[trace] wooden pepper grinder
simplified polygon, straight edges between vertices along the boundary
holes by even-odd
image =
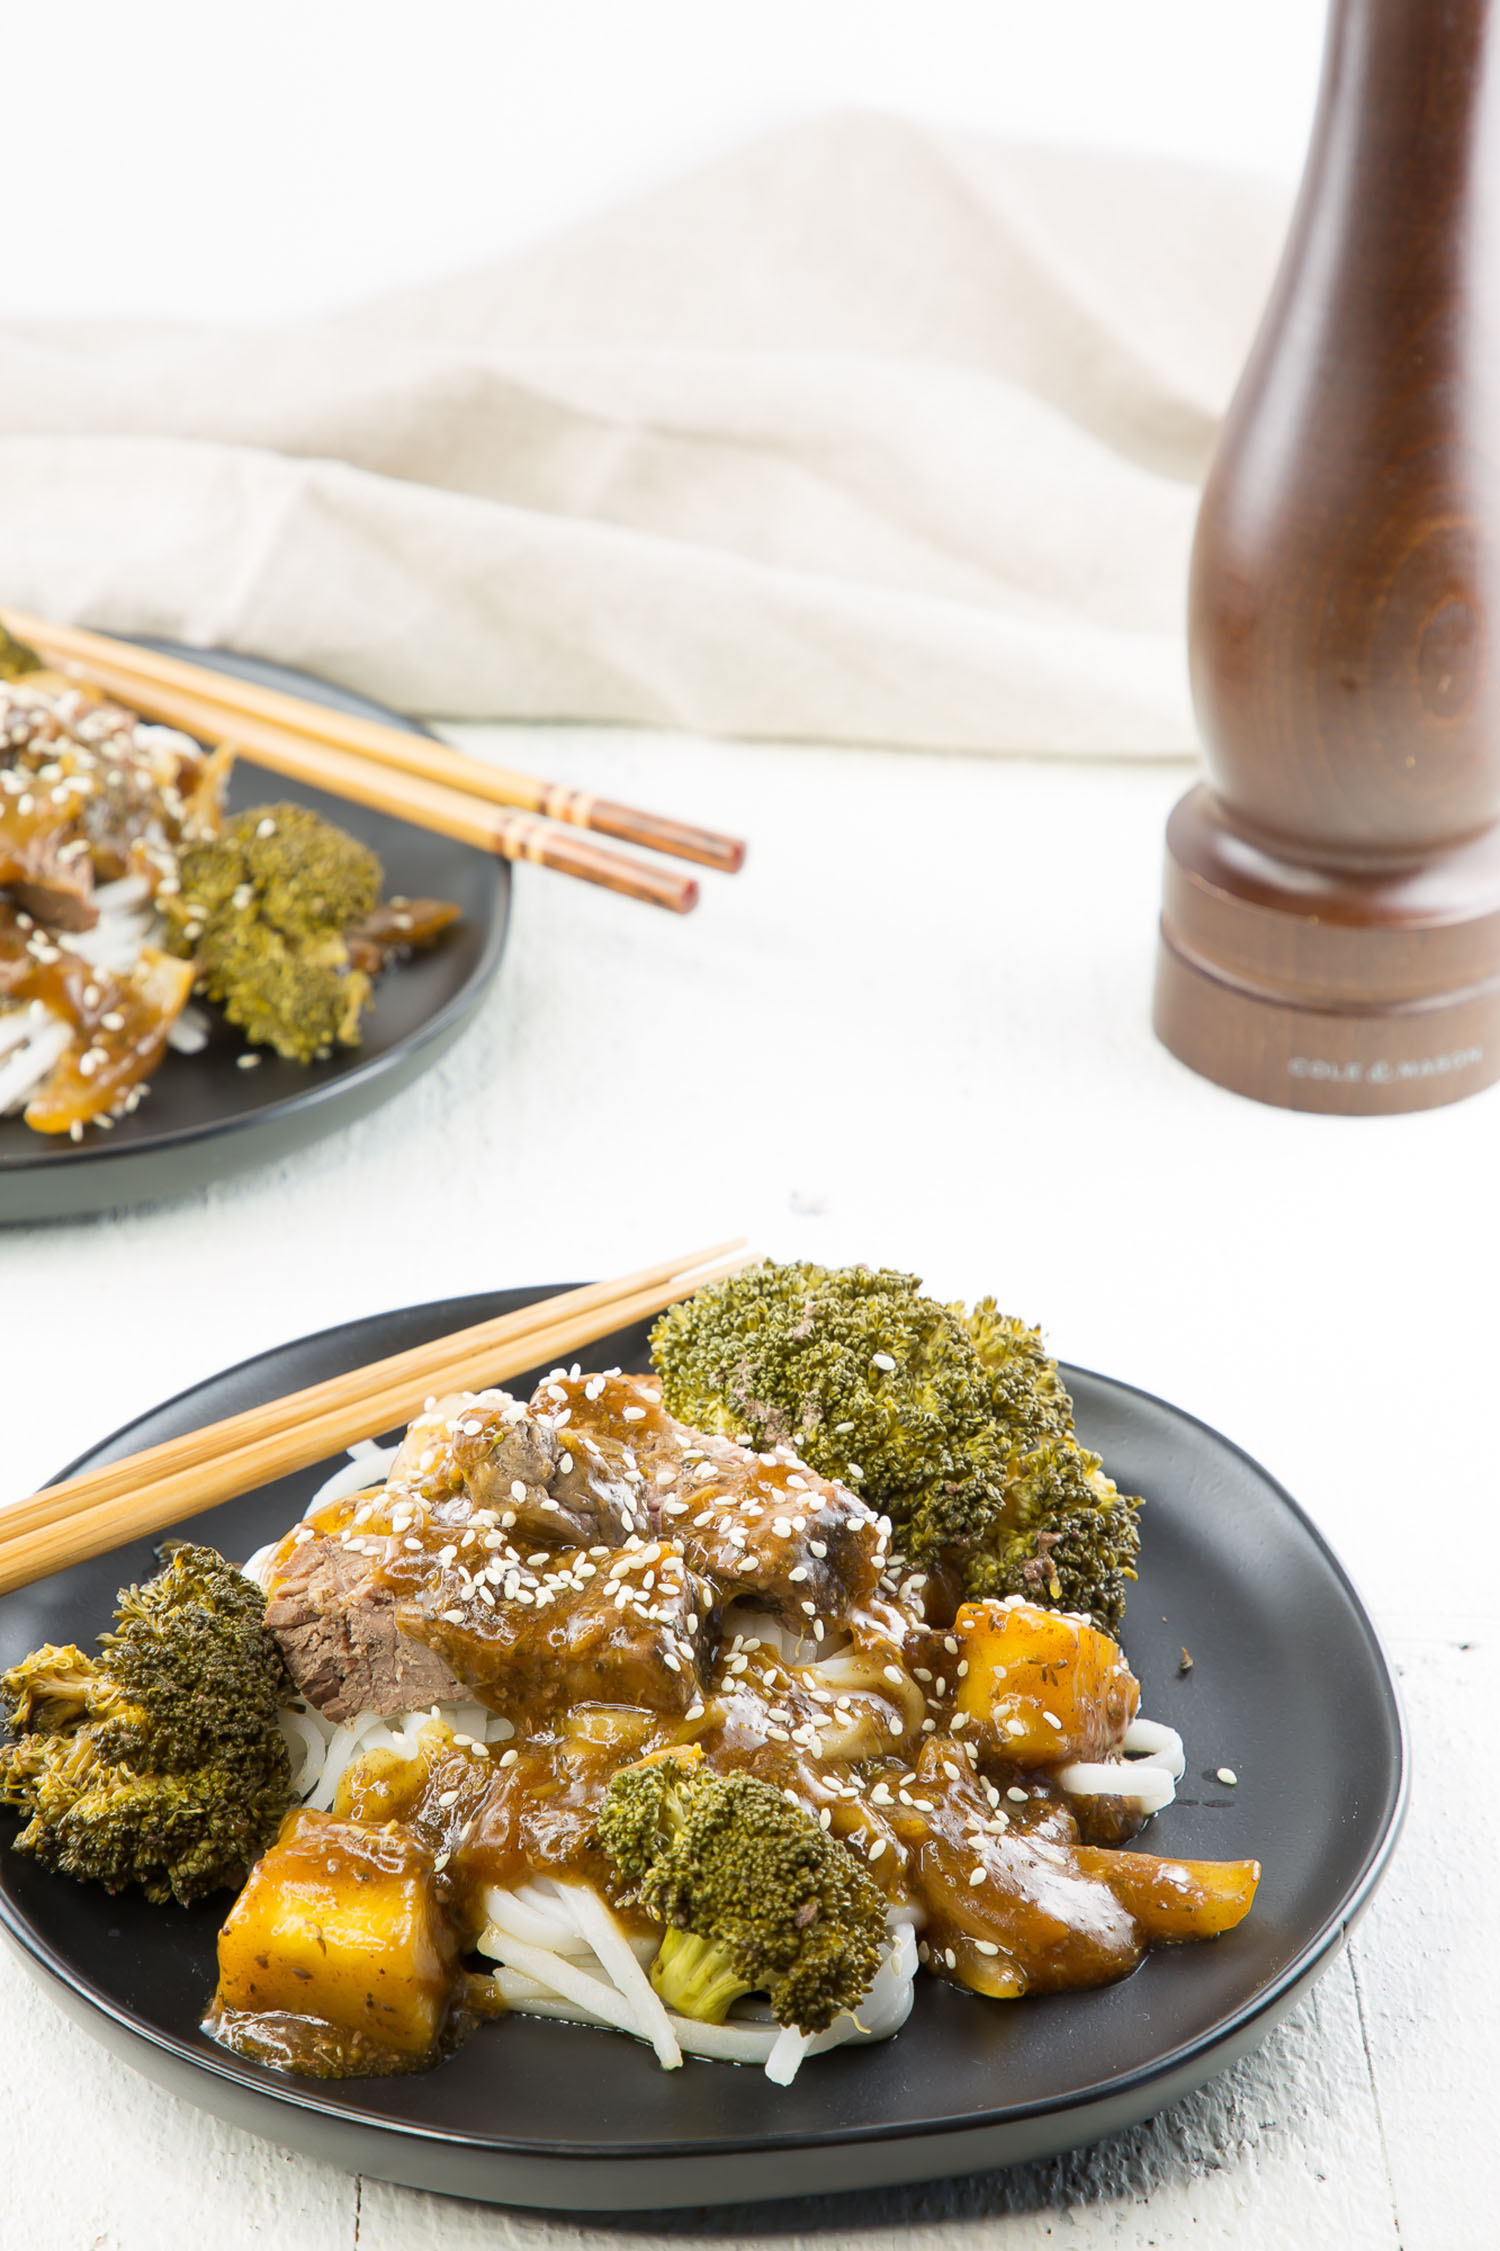
[[[1279,276],[1226,425],[1201,506],[1190,582],[1192,684],[1211,780],[1182,798],[1169,820],[1155,1027],[1172,1052],[1212,1080],[1269,1104],[1340,1113],[1390,1113],[1450,1103],[1500,1079],[1500,0],[1333,0],[1321,94],[1304,181]]]

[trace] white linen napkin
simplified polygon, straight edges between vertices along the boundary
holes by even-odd
[[[858,114],[827,118],[776,136],[517,258],[318,321],[261,329],[0,322],[0,599],[63,620],[261,653],[432,715],[640,722],[718,733],[969,750],[1160,755],[1192,750],[1181,612],[1197,485],[1269,282],[1287,211],[1280,191],[1242,178],[1118,155],[1018,149]]]

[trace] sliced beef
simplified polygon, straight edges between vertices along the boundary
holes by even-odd
[[[504,1550],[471,1570],[450,1546],[435,1570],[431,1553],[390,1558],[385,1569],[394,1580],[409,1570],[410,1593],[397,1612],[405,1630],[438,1651],[482,1702],[526,1728],[579,1703],[619,1704],[680,1716],[702,1702],[705,1673],[718,1633],[713,1591],[691,1570],[675,1542],[634,1540],[619,1551],[540,1551],[528,1560]]]
[[[281,1646],[288,1669],[302,1694],[326,1718],[342,1722],[367,1709],[391,1715],[463,1696],[464,1690],[436,1650],[402,1632],[397,1624],[395,1592],[375,1575],[369,1558],[332,1539],[318,1538],[303,1543],[278,1577],[267,1611],[267,1623]]]
[[[550,1403],[539,1394],[530,1406],[501,1392],[445,1397],[411,1427],[389,1475],[392,1494],[405,1489],[431,1503],[466,1494],[476,1509],[491,1510],[519,1548],[615,1546],[632,1531],[649,1529],[645,1511],[637,1508],[634,1486],[611,1467],[571,1447],[566,1415],[548,1411]]]
[[[886,1537],[874,1512],[848,1489],[817,1474],[785,1447],[760,1455],[727,1439],[695,1432],[665,1413],[654,1379],[616,1374],[553,1379],[536,1393],[532,1409],[545,1404],[564,1424],[563,1435],[577,1462],[590,1461],[597,1471],[629,1480],[652,1527],[680,1544],[690,1565],[725,1597],[742,1596],[807,1638],[818,1638],[814,1626],[839,1627],[874,1595],[886,1558]]]

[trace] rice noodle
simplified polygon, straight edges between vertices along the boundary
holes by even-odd
[[[29,1038],[48,1014],[43,1002],[16,1005],[0,1015],[0,1055],[4,1055]]]
[[[1149,1818],[1175,1801],[1175,1786],[1185,1773],[1185,1752],[1180,1735],[1167,1725],[1138,1717],[1129,1725],[1122,1740],[1123,1760],[1073,1762],[1057,1770],[1057,1783],[1068,1794],[1078,1796],[1115,1796],[1137,1803]]]
[[[211,1021],[206,1012],[190,1000],[168,1028],[167,1043],[175,1052],[189,1055],[199,1053],[207,1044],[210,1035]]]
[[[109,915],[146,904],[151,898],[150,884],[143,875],[131,875],[96,886],[92,894],[93,903],[101,915]]]
[[[39,1016],[29,1010],[31,1027],[23,1041],[13,1046],[8,1058],[0,1067],[0,1116],[20,1108],[66,1052],[75,1037],[72,1026],[53,1012],[44,1008]]]
[[[1180,1733],[1165,1724],[1138,1717],[1129,1726],[1123,1740],[1123,1747],[1127,1755],[1149,1754],[1177,1780],[1181,1780],[1186,1770],[1185,1748]]]
[[[279,1721],[293,1759],[291,1790],[294,1799],[302,1800],[318,1780],[326,1760],[327,1744],[325,1737],[313,1715],[304,1709],[284,1707],[279,1715]]]
[[[585,2012],[585,2016],[642,2037],[647,2037],[633,2003],[620,1994],[613,1984],[592,1974],[555,1952],[531,1945],[492,1922],[477,1941],[480,1950],[536,1979]]]
[[[680,2068],[682,2052],[672,2032],[667,2011],[605,1902],[587,1886],[576,1885],[556,1888],[565,1892],[565,1909],[572,1915],[576,1930],[591,1943],[595,1954],[626,2002],[633,2005],[642,2030],[649,2039],[664,2069]]]
[[[603,1902],[582,1887],[543,1877],[509,1891],[490,1886],[481,1902],[490,1921],[477,1947],[503,1965],[496,1977],[497,1991],[519,2011],[635,2030],[640,2037],[652,2038],[641,2023],[622,2026],[619,2011],[633,2002],[637,2011],[656,2009],[676,2049],[711,2059],[760,2064],[779,2085],[791,2083],[804,2057],[850,2041],[887,2038],[905,2022],[912,2005],[917,1958],[912,1912],[892,1909],[881,1964],[857,2011],[843,2014],[816,2037],[776,2024],[762,2002],[747,1999],[722,2025],[705,2024],[663,2009],[639,1962],[643,1947],[654,1955],[657,1941],[629,1941]],[[601,1949],[593,1937],[592,1910],[604,1916],[629,1957],[629,1967],[611,1946]],[[597,1990],[606,1989],[579,1949],[590,1949],[595,1967],[609,1974],[613,2010],[599,2007]]]
[[[795,2078],[809,2046],[809,2036],[794,2024],[779,2028],[764,2066],[765,2076],[777,2085],[789,2086]]]
[[[382,1449],[367,1440],[348,1450],[352,1457],[329,1476],[307,1502],[304,1514],[367,1488],[376,1489],[381,1487],[399,1448]]]
[[[92,896],[99,915],[92,929],[56,934],[55,943],[90,965],[123,976],[136,966],[143,945],[161,936],[159,923],[143,881],[138,895],[118,896],[130,890],[130,879],[122,879],[121,884],[101,886]]]
[[[1138,1804],[1147,1815],[1156,1814],[1175,1799],[1175,1778],[1163,1767],[1147,1761],[1125,1761],[1074,1762],[1057,1769],[1056,1781],[1065,1793],[1076,1796],[1114,1796]]]
[[[331,1810],[339,1782],[362,1741],[375,1729],[384,1726],[382,1716],[373,1712],[365,1712],[336,1728],[327,1746],[323,1766],[315,1786],[304,1801],[314,1810],[325,1811]]]

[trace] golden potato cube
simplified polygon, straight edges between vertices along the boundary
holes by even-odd
[[[1049,1766],[1075,1760],[1096,1760],[1118,1753],[1125,1731],[1139,1708],[1139,1687],[1116,1643],[1084,1620],[1028,1603],[988,1601],[962,1605],[952,1628],[967,1667],[956,1686],[955,1705],[989,1748],[1021,1766]]]
[[[404,2057],[419,2057],[434,2049],[449,2014],[457,1971],[458,1941],[438,1898],[432,1855],[411,1830],[398,1826],[370,1829],[302,1808],[288,1815],[276,1843],[256,1865],[219,1933],[219,2007],[259,2016],[280,2012],[313,2017],[370,2038]]]

